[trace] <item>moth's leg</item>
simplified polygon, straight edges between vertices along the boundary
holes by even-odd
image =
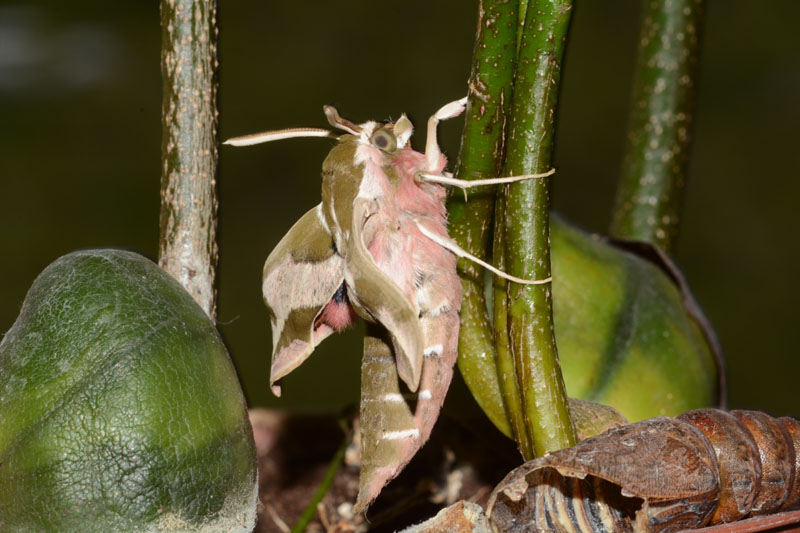
[[[453,118],[459,115],[466,109],[467,97],[462,98],[462,99],[448,103],[442,107],[433,115],[429,118],[428,123],[425,154],[428,164],[428,168],[433,169],[439,162],[441,154],[441,150],[438,145],[437,136],[437,128],[440,121]]]
[[[480,265],[501,277],[517,283],[531,285],[538,285],[552,282],[552,276],[539,280],[528,280],[516,277],[502,271],[467,252],[460,247],[451,240],[441,236],[431,231],[417,219],[414,220],[421,233],[444,248],[450,251],[457,256],[465,258],[474,262]]]
[[[441,174],[435,174],[424,172],[417,173],[417,179],[421,181],[433,182],[456,187],[466,190],[467,188],[486,185],[491,185],[504,184],[531,179],[542,178],[550,176],[555,173],[555,169],[551,169],[543,173],[504,177],[469,180],[462,180],[454,178],[452,174],[447,172]]]

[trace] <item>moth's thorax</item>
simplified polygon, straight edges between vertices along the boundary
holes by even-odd
[[[391,168],[400,178],[395,193],[400,210],[424,215],[441,217],[443,221],[446,217],[446,213],[444,201],[446,193],[445,187],[438,184],[418,181],[416,177],[419,172],[441,173],[447,163],[446,158],[442,155],[436,167],[432,169],[428,168],[427,160],[425,155],[410,148],[393,153]]]
[[[362,196],[381,197],[390,211],[408,211],[418,214],[445,218],[444,200],[446,193],[445,188],[438,184],[419,181],[416,176],[421,172],[440,173],[446,165],[446,158],[442,155],[437,165],[430,169],[425,155],[410,148],[401,148],[391,153],[387,153],[377,148],[367,141],[358,139],[353,165],[363,169]]]

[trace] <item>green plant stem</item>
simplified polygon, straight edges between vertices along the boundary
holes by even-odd
[[[300,517],[291,530],[291,533],[304,533],[317,512],[317,507],[329,490],[343,462],[346,451],[350,441],[351,434],[345,428],[345,435],[343,440],[332,459],[320,484]],[[343,430],[347,424],[342,422]]]
[[[523,33],[525,28],[525,21],[527,13],[528,5],[528,0],[518,0],[518,27],[516,43],[516,49],[518,54],[519,48],[522,42]]]
[[[571,11],[571,2],[554,0],[530,0],[525,23],[525,30],[519,52],[504,170],[503,175],[517,175],[546,172],[550,167],[560,73]],[[558,361],[552,317],[552,284],[528,285],[508,283],[508,329],[525,415],[525,424],[536,455],[574,445],[576,437],[569,413],[565,388]],[[549,177],[515,183],[506,188],[505,239],[506,265],[512,275],[529,279],[545,279],[551,277],[549,230]]]
[[[505,411],[512,430],[512,436],[517,443],[521,454],[527,460],[532,460],[535,456],[534,450],[527,426],[522,396],[520,392],[516,367],[510,344],[508,325],[508,280],[494,276],[492,286],[492,298],[493,328],[496,352],[495,357],[496,370]],[[506,269],[505,231],[504,231],[506,207],[504,191],[498,191],[496,203],[495,234],[493,252],[493,261],[496,267],[502,270]]]
[[[613,236],[650,242],[670,253],[674,250],[681,217],[694,109],[695,80],[698,58],[703,0],[674,0],[670,1],[644,0],[638,55],[626,145],[610,230]]]
[[[502,164],[504,135],[507,114],[511,100],[516,50],[516,38],[519,21],[516,2],[503,0],[481,0],[469,87],[469,95],[465,126],[459,158],[456,168],[456,177],[464,180],[498,177]],[[464,379],[480,406],[496,426],[507,435],[512,435],[497,379],[494,343],[484,292],[485,285],[483,269],[466,260],[460,260],[459,267],[462,283],[462,299],[458,365]],[[461,247],[479,257],[487,259],[491,245],[492,223],[495,199],[495,186],[470,190],[468,203],[460,194],[453,195],[448,202],[452,236]]]
[[[216,306],[215,275],[218,254],[216,241],[217,207],[216,177],[217,171],[216,46],[216,0],[161,0],[162,53],[161,62],[163,83],[162,122],[162,162],[159,265],[179,281],[213,320]]]

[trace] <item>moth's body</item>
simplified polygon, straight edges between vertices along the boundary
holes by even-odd
[[[417,181],[414,177],[418,172],[429,171],[424,154],[405,148],[391,154],[384,153],[368,144],[359,143],[357,137],[346,135],[323,162],[323,209],[328,227],[350,227],[351,220],[338,220],[342,213],[351,212],[344,206],[352,205],[357,196],[368,200],[365,210],[362,237],[365,245],[377,266],[400,288],[409,301],[422,316],[435,312],[441,312],[443,306],[457,309],[460,303],[460,284],[455,273],[456,259],[454,255],[423,235],[417,227],[421,224],[447,239],[445,200],[446,188],[437,184]],[[334,231],[333,238],[337,249],[345,249],[350,235],[348,231]],[[447,163],[443,155],[433,172],[441,172]],[[352,166],[341,165],[341,161],[349,159]],[[354,194],[353,183],[359,183],[358,193]]]
[[[340,117],[334,108],[324,108],[332,126],[346,131],[323,162],[322,202],[304,215],[289,231],[272,252],[264,265],[263,290],[273,329],[272,388],[276,395],[281,393],[276,382],[300,365],[325,337],[348,326],[360,316],[369,323],[362,366],[361,403],[362,451],[360,489],[356,510],[363,510],[373,501],[385,484],[397,475],[429,437],[450,383],[457,354],[461,287],[456,268],[456,255],[471,257],[449,241],[443,182],[466,188],[465,183],[442,174],[447,162],[435,141],[438,121],[456,116],[464,110],[466,98],[443,107],[429,121],[425,154],[407,147],[414,127],[404,115],[395,123],[367,122],[358,126]],[[234,139],[230,144],[243,145],[296,136],[331,136],[324,130],[295,128]],[[484,180],[501,183],[538,176]],[[504,276],[508,276],[473,257],[475,261]],[[509,277],[518,282],[534,283]]]
[[[447,239],[445,199],[446,189],[438,184],[418,181],[415,177],[419,172],[442,172],[447,162],[442,155],[434,168],[429,168],[425,155],[406,147],[389,154],[353,135],[344,135],[323,163],[322,207],[327,228],[338,228],[331,232],[336,250],[346,250],[351,247],[353,215],[357,214],[361,225],[361,240],[375,265],[400,291],[411,308],[421,330],[422,352],[417,354],[421,370],[412,420],[404,395],[368,378],[362,384],[362,417],[380,419],[380,427],[365,425],[364,447],[372,449],[363,455],[366,463],[361,467],[368,474],[362,480],[363,500],[371,501],[385,484],[397,474],[429,436],[450,383],[457,352],[461,287],[456,270],[456,256],[421,233],[418,224]],[[391,286],[387,284],[374,284],[375,293],[364,288],[373,288],[357,279],[363,268],[344,268],[344,281],[348,302],[361,317],[371,322],[391,322],[391,317],[375,311]],[[384,375],[395,367],[395,357],[366,351],[363,376]],[[333,299],[323,310],[321,323],[335,330],[347,325],[341,318],[354,316]]]
[[[361,502],[371,502],[383,486],[399,472],[429,436],[450,383],[457,352],[461,287],[456,268],[456,256],[423,234],[419,226],[447,240],[445,199],[446,191],[443,185],[417,180],[419,172],[442,173],[447,159],[440,153],[432,166],[425,155],[404,146],[391,151],[381,150],[370,141],[378,128],[391,132],[392,126],[369,122],[361,126],[360,135],[343,134],[322,164],[322,201],[293,227],[266,261],[264,272],[264,296],[271,313],[275,344],[271,379],[273,383],[300,364],[325,337],[348,326],[358,317],[386,327],[394,354],[381,354],[379,349],[365,351],[362,385],[362,417],[379,419],[375,424],[364,424]],[[385,383],[372,380],[371,375],[387,376],[387,370],[396,371],[415,395],[413,413],[400,389],[387,390]]]

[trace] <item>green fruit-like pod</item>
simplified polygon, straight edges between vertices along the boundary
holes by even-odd
[[[0,531],[250,531],[254,525],[257,497],[257,477],[254,447],[243,395],[227,352],[211,320],[176,281],[143,256],[119,250],[93,250],[73,253],[60,258],[43,271],[31,287],[17,321],[0,342]]]
[[[556,337],[563,374],[569,396],[611,405],[632,421],[655,416],[674,416],[685,411],[717,404],[719,396],[719,368],[709,338],[685,304],[685,296],[677,285],[659,266],[581,231],[555,218],[551,227],[554,315]]]

